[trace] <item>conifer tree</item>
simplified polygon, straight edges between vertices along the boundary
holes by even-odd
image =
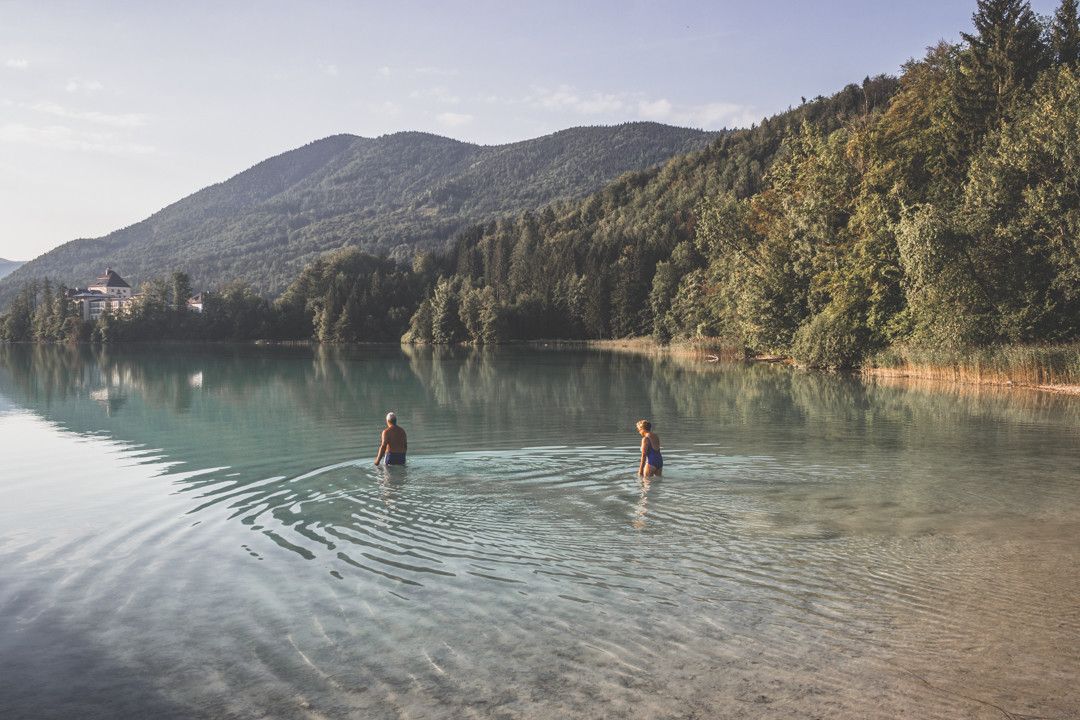
[[[963,164],[986,133],[998,125],[1021,92],[1030,86],[1038,73],[1046,64],[1047,52],[1042,40],[1042,27],[1026,0],[979,0],[973,19],[976,33],[961,33],[968,46],[961,58],[961,65],[954,88],[954,156]]]
[[[42,284],[42,300],[36,305],[33,322],[33,333],[34,339],[40,342],[52,340],[52,330],[53,322],[52,313],[54,309],[54,299],[50,281],[47,277]]]
[[[1076,63],[1080,58],[1080,21],[1078,21],[1078,5],[1077,0],[1063,0],[1055,14],[1051,27],[1051,47],[1056,62],[1063,65]]]

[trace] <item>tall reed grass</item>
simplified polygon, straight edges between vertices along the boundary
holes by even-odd
[[[896,346],[877,354],[864,367],[872,373],[882,371],[948,381],[965,382],[1035,385],[1080,385],[1080,343],[1051,345],[1002,345],[953,350],[942,348],[931,348]]]

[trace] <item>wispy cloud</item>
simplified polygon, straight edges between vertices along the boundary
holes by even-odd
[[[643,119],[710,129],[741,127],[747,126],[759,119],[757,111],[750,106],[726,102],[712,102],[701,104],[678,104],[666,98],[651,97],[641,92],[584,92],[571,85],[565,84],[554,88],[536,87],[527,95],[518,100],[502,99],[498,101],[510,104],[523,103],[537,109],[587,116],[620,116],[624,118],[635,117]],[[492,102],[494,98],[487,98],[486,102]]]
[[[402,109],[400,105],[389,100],[376,103],[366,106],[369,113],[387,120],[393,120],[397,118],[401,115]]]
[[[84,111],[68,108],[55,103],[47,102],[40,102],[29,106],[32,110],[57,117],[72,120],[84,121],[119,128],[132,128],[144,126],[146,122],[147,116],[139,113],[112,114],[95,111]]]
[[[385,65],[377,68],[376,72],[379,76],[384,77],[389,77],[391,74],[391,68]]]
[[[453,128],[461,127],[469,124],[473,121],[474,117],[470,114],[450,112],[444,112],[436,115],[436,121],[444,127]]]
[[[638,116],[647,119],[710,129],[746,127],[761,119],[753,107],[739,104],[724,102],[715,102],[693,105],[675,105],[665,98],[654,100],[643,100],[638,103]]]
[[[17,123],[7,123],[0,126],[0,143],[22,144],[58,150],[91,152],[120,155],[145,155],[157,153],[157,149],[149,145],[127,142],[111,132],[87,132],[60,125],[53,125],[38,127]]]
[[[11,58],[6,60],[5,65],[6,68],[18,70],[25,70],[29,68],[30,64],[28,60],[23,58]]]
[[[337,77],[339,74],[339,70],[338,66],[334,63],[325,63],[319,65],[319,70],[324,74],[331,77]]]
[[[423,100],[455,105],[460,103],[461,98],[453,93],[444,86],[437,86],[428,88],[414,90],[409,93],[409,97],[414,100]]]
[[[643,100],[638,103],[638,112],[641,117],[660,120],[670,117],[672,110],[672,105],[667,99],[658,99],[660,100],[648,101]]]
[[[533,92],[525,98],[525,102],[539,108],[568,111],[584,115],[592,115],[617,112],[626,108],[626,94],[610,93],[592,93],[584,94],[569,85],[561,85],[555,89],[541,88],[535,88]]]
[[[104,85],[100,82],[96,80],[85,80],[78,77],[69,79],[65,86],[65,91],[70,93],[93,94],[103,89]]]

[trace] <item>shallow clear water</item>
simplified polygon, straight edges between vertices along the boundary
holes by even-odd
[[[0,717],[456,718],[461,717],[1080,717],[1080,399],[1023,393],[880,385],[771,367],[722,366],[597,352],[187,347],[41,348],[0,346]],[[372,466],[383,413],[396,410],[411,439],[407,468]],[[665,476],[645,486],[635,476],[639,417],[651,418],[665,445]]]

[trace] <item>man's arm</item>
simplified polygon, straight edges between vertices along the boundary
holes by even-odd
[[[388,444],[386,438],[386,430],[384,430],[380,437],[380,444],[376,458],[374,462],[375,465],[379,465],[388,448]]]

